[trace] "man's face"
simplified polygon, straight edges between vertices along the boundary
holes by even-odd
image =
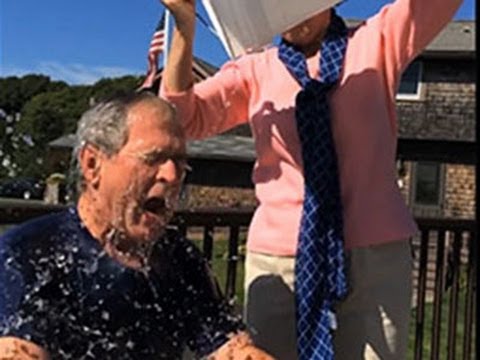
[[[314,42],[318,44],[321,36],[323,36],[329,24],[331,16],[331,9],[328,9],[306,20],[294,27],[282,33],[282,38],[283,38],[294,45],[301,47],[309,46]]]
[[[186,165],[186,156],[185,143],[178,124],[175,124],[170,111],[155,104],[144,102],[133,106],[128,112],[129,133],[128,140],[118,153],[103,160],[98,189],[98,198],[102,203],[106,220],[114,229],[119,231],[129,242],[133,242],[138,245],[153,241],[160,235],[171,218],[176,205]]]

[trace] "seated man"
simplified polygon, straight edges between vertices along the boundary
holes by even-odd
[[[32,220],[5,233],[0,239],[0,359],[179,359],[187,346],[198,356],[210,355],[215,359],[272,359],[252,346],[240,320],[231,314],[203,257],[193,245],[166,226],[171,218],[186,168],[186,153],[184,136],[171,105],[151,94],[139,93],[98,104],[84,114],[79,123],[74,155],[77,162],[79,199],[76,207]]]

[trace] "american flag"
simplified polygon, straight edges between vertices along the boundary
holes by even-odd
[[[161,17],[158,23],[151,40],[149,49],[148,54],[148,67],[146,77],[140,89],[144,89],[152,87],[156,74],[158,70],[158,59],[159,55],[163,52],[165,44],[165,11]]]

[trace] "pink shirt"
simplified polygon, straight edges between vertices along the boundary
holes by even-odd
[[[395,160],[397,141],[397,122],[395,106],[395,96],[401,73],[406,67],[450,20],[462,0],[397,0],[358,27],[350,36],[341,81],[330,97],[333,133],[338,157],[344,216],[344,231],[346,248],[370,246],[404,239],[414,234],[417,228],[397,186]],[[295,96],[301,88],[277,57],[277,48],[272,47],[260,53],[247,55],[227,63],[213,76],[185,92],[175,94],[162,87],[161,95],[176,104],[189,138],[203,138],[219,133],[248,120],[253,132],[257,157],[252,176],[259,204],[250,226],[247,246],[250,251],[282,256],[295,254],[302,208],[304,186],[301,150],[294,117]],[[318,73],[318,57],[309,59],[309,69],[312,75]]]

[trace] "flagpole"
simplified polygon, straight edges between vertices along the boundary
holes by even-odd
[[[169,10],[165,8],[165,39],[163,55],[163,68],[165,68],[167,63],[168,55],[169,51],[170,35],[170,23],[171,15]]]

